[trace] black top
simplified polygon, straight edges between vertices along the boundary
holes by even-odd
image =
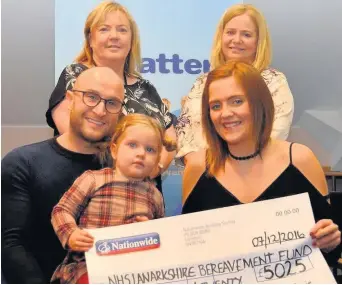
[[[292,143],[290,149],[290,164],[271,185],[260,194],[253,202],[254,202],[277,198],[304,193],[308,192],[310,199],[316,223],[319,219],[332,219],[332,210],[329,204],[321,194],[297,168],[292,163]],[[183,214],[196,212],[243,204],[243,203],[219,182],[215,177],[210,176],[206,170],[202,175],[192,191],[184,203],[182,211]],[[337,248],[327,256],[329,263],[335,264],[341,252],[341,248]]]
[[[123,114],[136,113],[146,114],[147,115],[157,119],[165,129],[169,128],[172,124],[172,118],[165,105],[162,101],[156,89],[147,79],[137,78],[138,80],[134,84],[130,85],[125,84],[125,96],[123,110],[122,109]],[[77,77],[85,70],[89,67],[79,63],[71,64],[65,67],[60,76],[58,82],[49,99],[49,107],[46,113],[47,124],[54,129],[55,135],[57,135],[58,131],[52,117],[51,110],[55,107],[64,99],[66,91],[72,89]]]
[[[49,140],[21,147],[12,151],[3,158],[1,170],[2,200],[1,198],[2,221],[1,225],[2,269],[7,282],[12,283],[49,283],[54,270],[64,259],[66,252],[62,247],[53,229],[50,221],[52,209],[59,201],[62,196],[70,187],[76,178],[81,175],[84,171],[100,169],[101,167],[94,155],[79,154],[67,150],[60,146],[55,138]]]

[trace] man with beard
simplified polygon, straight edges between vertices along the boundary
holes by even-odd
[[[94,170],[102,168],[96,156],[99,150],[97,144],[112,134],[120,114],[124,95],[123,81],[110,69],[105,67],[95,67],[85,71],[78,77],[73,90],[67,91],[66,95],[68,99],[70,112],[70,129],[62,135],[45,141],[17,148],[5,156],[2,162],[2,269],[7,282],[12,283],[48,283],[57,265],[61,263],[66,254],[53,230],[50,220],[52,210],[77,177],[87,170]]]

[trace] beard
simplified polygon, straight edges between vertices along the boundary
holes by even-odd
[[[83,134],[84,133],[80,133],[80,137],[86,142],[92,144],[96,144],[104,142],[107,142],[107,137],[105,134],[103,137],[99,138],[92,138]]]
[[[84,120],[81,116],[76,116],[76,114],[71,114],[70,119],[70,130],[73,134],[86,143],[90,144],[95,145],[99,143],[108,142],[106,141],[110,140],[110,135],[112,135],[111,131],[107,129],[102,131],[97,131],[91,132],[91,130],[86,128],[83,124],[84,124]],[[114,132],[114,128],[113,126],[113,130]]]
[[[87,132],[84,132],[81,127],[76,127],[71,124],[70,123],[70,128],[74,134],[75,135],[85,142],[91,144],[96,144],[101,143],[107,141],[108,136],[109,138],[108,134],[98,135],[97,136],[95,135],[87,134]]]

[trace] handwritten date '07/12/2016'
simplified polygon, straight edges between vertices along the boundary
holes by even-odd
[[[265,231],[264,234],[260,236],[258,236],[252,239],[252,243],[254,247],[259,247],[263,246],[263,247],[267,248],[268,245],[277,244],[281,244],[287,242],[301,239],[305,239],[305,234],[297,230],[294,230],[286,232],[281,232],[279,231],[273,234],[269,234]]]

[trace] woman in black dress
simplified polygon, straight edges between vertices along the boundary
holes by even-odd
[[[183,182],[183,213],[188,213],[276,198],[308,192],[310,198],[316,223],[311,230],[310,234],[313,239],[313,246],[317,246],[325,253],[330,253],[327,257],[332,263],[336,262],[342,250],[338,246],[341,242],[341,234],[336,224],[331,220],[332,216],[330,206],[324,197],[328,192],[326,181],[323,171],[318,161],[310,149],[303,145],[276,140],[270,138],[274,113],[274,106],[269,89],[256,69],[248,64],[236,61],[230,61],[210,72],[204,90],[202,101],[202,122],[204,129],[204,134],[208,143],[208,149],[196,155],[203,158],[202,164],[193,165],[191,171],[184,173]]]

